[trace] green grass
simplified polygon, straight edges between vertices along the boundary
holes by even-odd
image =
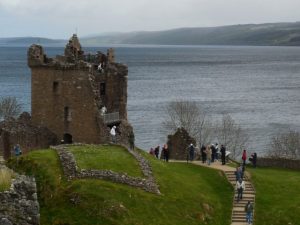
[[[153,173],[160,187],[161,195],[157,195],[149,193],[137,188],[102,180],[86,179],[67,182],[63,176],[57,155],[53,150],[44,150],[42,151],[34,151],[27,155],[20,158],[17,170],[22,171],[28,174],[34,174],[38,184],[38,193],[41,210],[41,224],[46,225],[54,224],[67,225],[75,224],[94,225],[100,224],[111,225],[115,224],[130,225],[181,225],[185,224],[194,225],[198,224],[217,225],[229,225],[230,221],[232,205],[233,189],[221,172],[206,168],[202,168],[198,166],[184,163],[165,163],[154,158],[145,153],[145,157],[148,157],[153,168]],[[122,163],[121,171],[127,171],[129,166],[125,163]],[[114,167],[115,162],[120,159],[117,158],[105,166]],[[8,164],[15,167],[15,163],[12,159]],[[102,160],[106,160],[106,154],[104,154]],[[81,155],[76,156],[80,161]]]
[[[11,170],[4,168],[0,168],[0,192],[2,192],[8,190],[9,190],[10,186],[11,186],[11,182],[14,176],[13,172]]]
[[[282,169],[262,168],[257,168],[255,169],[249,169],[251,173],[252,177],[256,190],[256,198],[255,213],[256,225],[296,225],[300,223],[300,180],[300,171],[295,171]]]
[[[138,177],[142,177],[143,175],[138,163],[136,159],[131,155],[130,155],[126,149],[120,146],[114,145],[103,145],[99,146],[95,145],[87,145],[83,146],[74,146],[68,149],[74,154],[77,164],[80,169],[88,169],[107,170],[111,170],[115,172],[119,172],[126,173],[131,176]]]

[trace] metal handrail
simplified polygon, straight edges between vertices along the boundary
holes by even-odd
[[[103,119],[104,123],[108,124],[113,123],[121,121],[120,120],[119,112],[115,112],[111,113],[107,113],[103,115]]]

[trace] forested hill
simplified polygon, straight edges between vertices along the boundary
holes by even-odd
[[[183,28],[161,31],[146,31],[122,33],[103,34],[80,38],[83,46],[96,46],[110,44],[140,44],[175,45],[256,45],[285,46],[300,46],[300,22],[293,23],[279,23],[238,25],[214,27]],[[40,38],[15,38],[13,39],[0,39],[0,45],[4,46],[6,42],[10,45],[18,44],[16,45],[27,44],[31,41],[39,41],[39,43],[47,45],[61,45],[63,40],[55,40]]]

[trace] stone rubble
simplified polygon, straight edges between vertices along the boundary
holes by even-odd
[[[40,223],[39,205],[37,195],[37,191],[35,179],[31,177],[16,174],[16,176],[13,180],[9,191],[0,192],[0,225],[39,225]]]

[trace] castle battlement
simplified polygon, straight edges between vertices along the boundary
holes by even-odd
[[[108,49],[106,54],[99,51],[95,54],[85,54],[78,39],[77,35],[73,35],[68,42],[64,51],[64,55],[59,55],[52,58],[47,57],[42,46],[34,44],[28,49],[28,65],[31,69],[32,75],[32,95],[31,100],[32,116],[32,120],[35,125],[47,127],[59,137],[67,142],[73,141],[87,143],[106,143],[109,139],[108,131],[112,125],[118,126],[121,132],[120,137],[125,141],[127,133],[132,130],[127,120],[127,85],[128,69],[126,65],[115,62],[114,49]]]

